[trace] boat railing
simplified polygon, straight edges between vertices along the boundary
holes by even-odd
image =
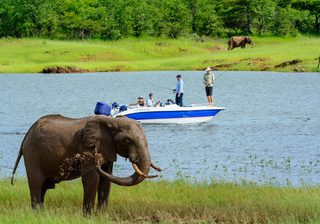
[[[200,104],[190,104],[186,106],[189,106],[194,107],[207,106],[211,106],[207,103],[204,103]]]
[[[185,105],[188,107],[206,107],[211,106],[207,103],[203,103],[201,104],[191,104]],[[126,105],[127,107],[131,109],[140,108],[145,108],[147,107],[143,107],[136,105]],[[177,104],[163,104],[165,105],[159,107],[168,106],[174,106]]]
[[[186,106],[193,107],[208,107],[213,108],[220,109],[224,110],[225,108],[224,107],[216,106],[211,106],[207,103],[204,103],[200,104],[190,104]]]

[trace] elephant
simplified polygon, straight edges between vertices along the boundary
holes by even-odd
[[[245,48],[246,43],[247,44],[251,45],[252,48],[254,46],[252,38],[247,36],[233,36],[229,39],[228,44],[228,50],[231,50],[237,47]]]
[[[158,175],[149,176],[148,174],[151,167],[158,171],[162,170],[152,163],[147,141],[145,134],[141,126],[137,121],[124,117],[115,118],[103,115],[97,115],[78,119],[70,118],[57,114],[43,116],[35,122],[28,131],[23,140],[20,149],[12,174],[11,183],[13,185],[14,176],[20,160],[23,155],[24,159],[32,208],[43,208],[45,194],[48,189],[53,189],[56,183],[81,177],[84,192],[83,203],[83,210],[84,214],[90,214],[95,204],[96,193],[98,192],[98,209],[107,207],[111,184],[112,183],[125,186],[132,186],[140,183],[146,178],[154,178]],[[125,177],[117,177],[112,174],[113,168],[113,164],[116,160],[117,154],[128,159],[132,164],[135,171],[131,176]]]

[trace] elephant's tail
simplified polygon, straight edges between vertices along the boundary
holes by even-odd
[[[11,185],[13,185],[14,177],[17,168],[21,158],[23,154],[22,149],[23,144],[24,146],[24,142],[30,131],[38,122],[35,122],[30,128],[24,137],[23,141],[22,141],[18,156],[17,157],[14,168],[12,174],[11,181]]]
[[[11,181],[11,185],[14,185],[13,180],[14,182],[14,176],[16,172],[16,170],[20,161],[21,158],[23,154],[22,153],[22,147],[21,147],[17,158],[16,161],[12,174]]]

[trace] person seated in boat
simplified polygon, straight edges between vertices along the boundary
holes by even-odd
[[[138,106],[142,107],[146,107],[146,103],[144,98],[141,96],[140,97],[139,95],[138,100],[136,104]]]
[[[146,103],[144,98],[141,96],[139,96],[136,103],[132,104],[129,104],[129,106],[135,106],[146,107]]]
[[[149,97],[147,101],[147,107],[154,107],[158,106],[160,102],[158,101],[159,102],[155,102],[153,97],[153,93],[149,93]]]

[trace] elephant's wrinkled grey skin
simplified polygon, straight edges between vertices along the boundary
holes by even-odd
[[[230,38],[228,42],[228,50],[231,50],[237,47],[245,48],[245,45],[248,44],[252,46],[252,47],[254,46],[252,38],[247,36],[234,36]]]
[[[21,158],[23,155],[25,164],[30,192],[32,208],[41,207],[43,206],[45,194],[48,189],[54,188],[55,184],[65,180],[69,180],[77,178],[81,176],[84,191],[83,206],[83,210],[85,214],[90,213],[95,203],[96,192],[98,192],[98,208],[107,206],[111,182],[121,185],[130,186],[138,184],[146,178],[152,164],[146,137],[141,126],[135,121],[125,117],[115,118],[104,116],[94,116],[77,119],[68,118],[60,115],[48,115],[41,118],[33,124],[24,138],[20,150],[12,175],[12,185],[15,172]],[[128,158],[131,163],[136,164],[139,170],[131,176],[124,178],[116,177],[112,175],[113,163],[116,159],[118,153],[122,157]],[[65,175],[61,174],[61,168],[69,158],[74,158],[85,154],[90,153],[102,156],[102,164],[97,164],[94,158],[92,161],[84,159],[80,160],[76,166]]]

